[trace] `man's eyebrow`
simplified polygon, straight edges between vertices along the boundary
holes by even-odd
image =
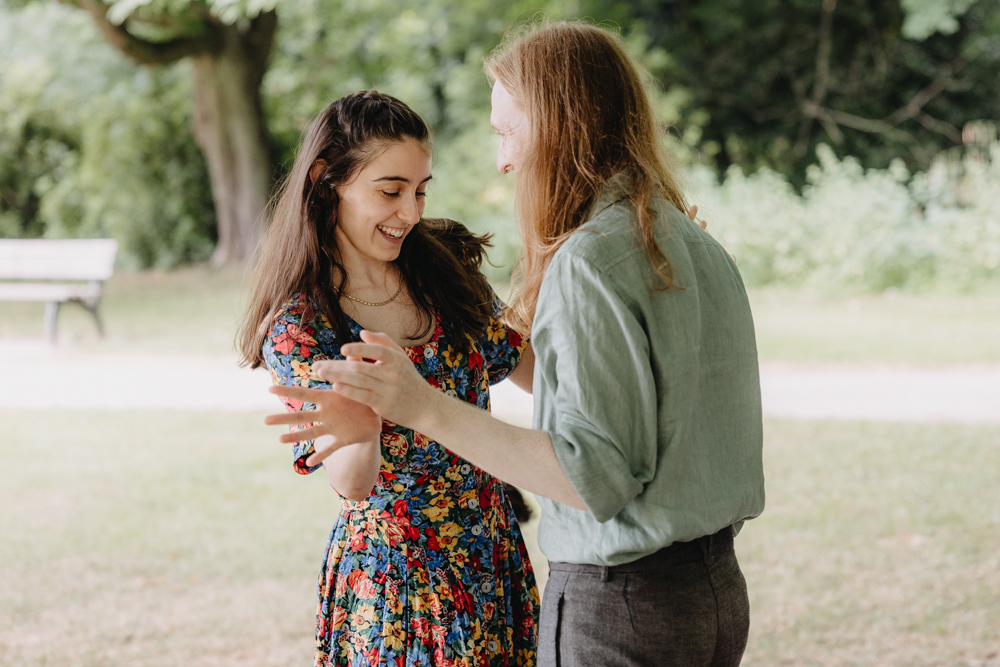
[[[386,176],[375,179],[375,182],[388,181],[408,183],[412,182],[408,178],[400,176]],[[420,182],[425,183],[431,180],[434,176],[428,176]]]

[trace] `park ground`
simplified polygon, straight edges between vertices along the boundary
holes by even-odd
[[[103,310],[109,335],[99,340],[84,313],[66,306],[56,347],[41,344],[41,305],[0,304],[0,346],[5,358],[0,394],[0,666],[303,665],[311,660],[315,576],[338,505],[323,478],[295,476],[277,430],[262,426],[268,399],[257,399],[258,376],[236,388],[233,343],[246,277],[197,267],[169,273],[120,273],[108,283]],[[736,544],[750,588],[753,617],[745,665],[950,665],[1000,666],[1000,404],[991,402],[1000,365],[1000,294],[836,296],[766,289],[752,293],[770,417],[765,421],[766,512],[746,525]],[[534,545],[535,521],[525,531],[542,584],[547,567]]]

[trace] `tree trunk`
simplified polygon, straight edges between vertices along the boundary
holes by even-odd
[[[195,82],[193,124],[195,136],[207,161],[218,224],[218,243],[210,261],[216,266],[240,264],[250,259],[265,226],[264,214],[272,180],[267,131],[260,96],[260,85],[266,69],[277,21],[275,12],[263,12],[250,22],[218,28],[219,42],[216,49],[191,56]]]

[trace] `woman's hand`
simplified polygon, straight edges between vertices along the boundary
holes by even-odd
[[[271,393],[287,398],[316,404],[316,409],[271,415],[265,418],[265,424],[271,425],[290,424],[314,424],[300,431],[284,434],[278,439],[285,444],[315,439],[315,453],[306,460],[307,465],[317,465],[335,451],[347,445],[358,443],[378,442],[381,434],[381,417],[367,406],[351,400],[332,390],[279,385],[268,388]]]
[[[385,334],[361,331],[362,343],[343,344],[341,351],[350,358],[343,360],[322,360],[313,364],[313,372],[333,385],[334,391],[344,397],[365,405],[386,419],[410,428],[416,428],[425,408],[442,395],[421,376],[403,349]]]

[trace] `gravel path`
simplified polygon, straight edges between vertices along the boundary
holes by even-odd
[[[51,348],[33,341],[2,341],[0,348],[4,361],[0,375],[0,408],[146,409],[248,411],[280,408],[276,398],[265,392],[271,381],[268,373],[238,368],[234,358],[220,357],[83,354],[68,348]],[[1000,366],[971,366],[936,368],[765,364],[760,373],[765,416],[774,418],[976,423],[1000,423]],[[505,381],[494,388],[494,412],[501,417],[522,422],[529,420],[532,410],[531,397]]]

